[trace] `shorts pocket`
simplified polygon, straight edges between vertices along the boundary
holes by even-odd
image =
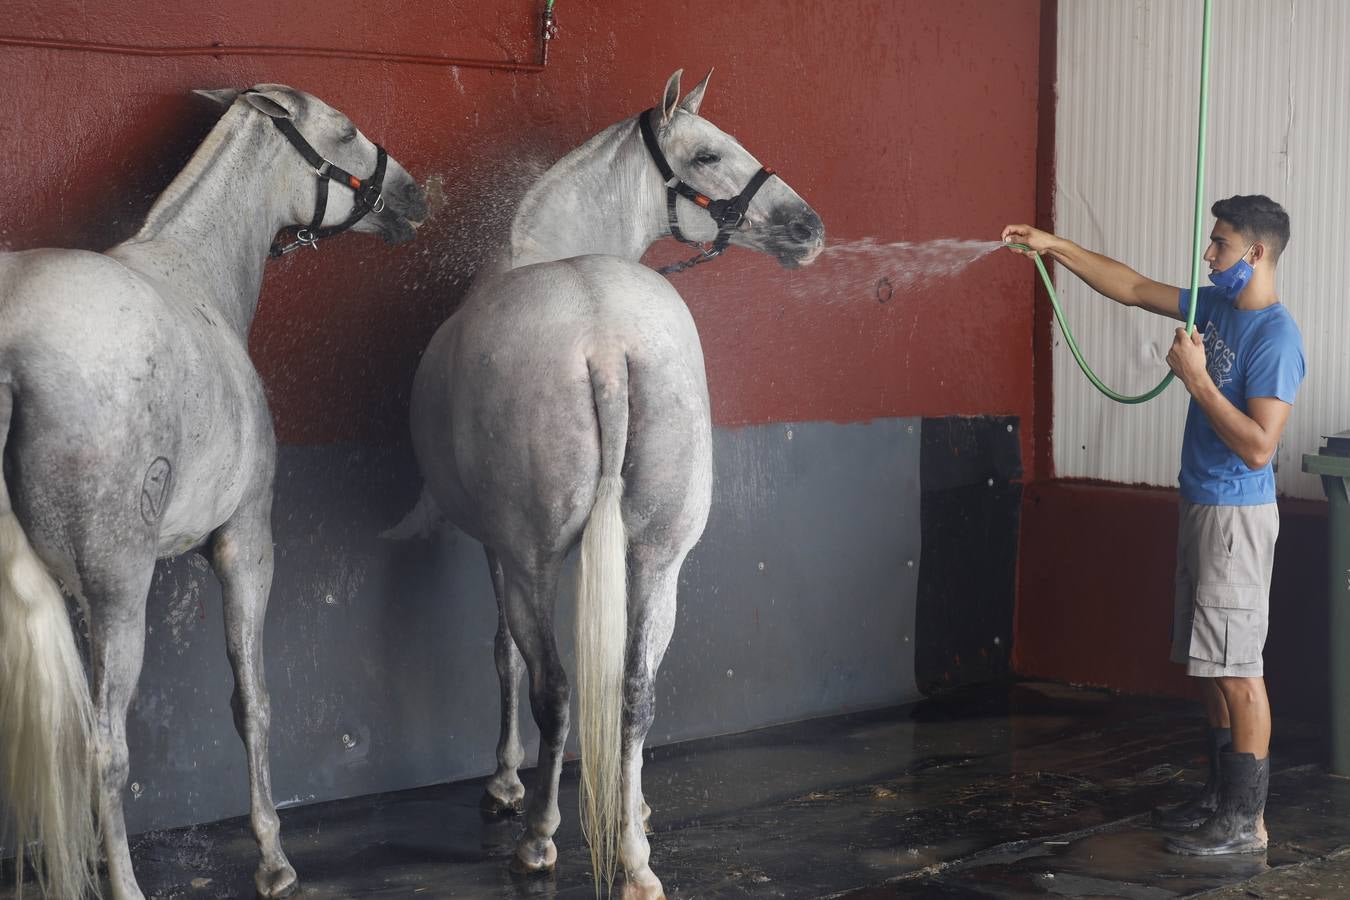
[[[1260,661],[1264,640],[1263,609],[1264,589],[1258,585],[1211,584],[1198,586],[1189,656],[1229,666],[1247,664]]]

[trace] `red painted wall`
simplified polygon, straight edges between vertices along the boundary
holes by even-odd
[[[1109,687],[1123,692],[1198,697],[1195,681],[1168,661],[1179,497],[1175,490],[1048,481],[1027,486],[1024,496],[1013,661],[1014,670],[1023,675]],[[1324,721],[1329,704],[1326,577],[1328,553],[1325,503],[1283,499],[1270,603],[1270,629],[1264,656],[1268,688],[1275,713]]]
[[[924,241],[935,238],[996,239],[1002,224],[1035,216],[1040,2],[853,0],[809,4],[759,0],[640,3],[559,1],[560,38],[542,75],[296,57],[147,58],[0,46],[0,170],[6,173],[0,247],[72,246],[100,249],[133,233],[148,207],[210,128],[217,114],[188,90],[276,81],[311,90],[340,108],[432,188],[440,209],[417,243],[394,249],[356,236],[271,265],[251,346],[267,385],[283,442],[403,441],[410,376],[431,332],[448,313],[530,177],[590,134],[653,103],[670,71],[682,66],[693,81],[717,67],[703,111],[781,173],[821,213],[831,240]],[[887,416],[994,413],[1022,416],[1025,458],[1031,460],[1032,285],[1028,266],[1008,255],[983,259],[957,277],[900,291],[886,304],[875,299],[876,280],[889,268],[829,261],[797,273],[783,272],[770,260],[734,249],[725,260],[679,277],[704,339],[716,420],[721,426],[787,420],[855,421]],[[73,0],[0,0],[0,34],[151,45],[280,44],[529,61],[537,57],[537,0],[450,0],[436,4],[301,0],[283,5],[247,0],[171,5],[141,0],[91,7]]]

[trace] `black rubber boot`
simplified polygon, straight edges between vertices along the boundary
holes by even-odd
[[[1208,780],[1198,796],[1176,806],[1153,809],[1152,825],[1168,830],[1187,831],[1200,827],[1217,808],[1221,778],[1220,755],[1231,747],[1231,729],[1210,727],[1207,734],[1209,770]]]
[[[1164,844],[1168,851],[1186,855],[1224,855],[1266,851],[1268,839],[1263,816],[1269,783],[1269,758],[1258,760],[1253,754],[1226,752],[1221,757],[1222,778],[1219,804],[1213,815],[1198,829],[1188,834],[1168,837]]]

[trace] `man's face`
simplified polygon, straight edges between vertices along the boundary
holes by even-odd
[[[1203,258],[1209,264],[1211,273],[1225,270],[1231,267],[1250,250],[1252,245],[1229,223],[1222,220],[1216,220],[1211,236],[1211,240]]]

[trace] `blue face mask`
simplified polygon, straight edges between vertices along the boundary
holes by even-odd
[[[1254,273],[1254,269],[1245,259],[1246,253],[1250,251],[1250,246],[1240,259],[1227,269],[1216,272],[1212,272],[1209,276],[1211,282],[1221,290],[1229,301],[1234,301],[1250,280]]]

